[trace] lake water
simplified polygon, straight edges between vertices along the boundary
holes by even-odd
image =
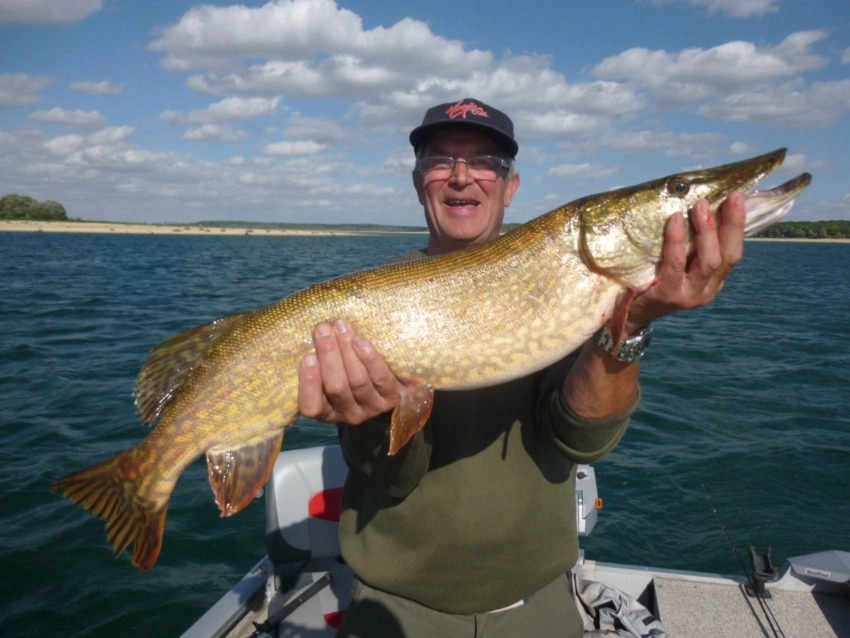
[[[4,496],[0,505],[0,635],[125,636],[178,635],[260,558],[264,550],[264,508],[260,500],[229,520],[218,518],[202,460],[185,471],[171,501],[162,553],[153,571],[143,573],[131,566],[128,553],[114,560],[101,522],[47,489],[54,479],[135,445],[146,433],[133,412],[133,381],[149,349],[171,334],[224,315],[265,305],[313,282],[382,263],[424,243],[423,235],[364,237],[243,237],[0,233],[0,486]],[[598,560],[735,573],[739,567],[706,498],[707,490],[742,557],[751,543],[762,552],[772,546],[775,561],[821,549],[849,549],[850,497],[850,244],[749,242],[744,259],[713,306],[657,321],[655,340],[642,365],[643,403],[620,447],[595,467],[604,507],[594,534],[582,542],[587,556]],[[333,443],[334,428],[302,421],[286,433],[285,448]]]

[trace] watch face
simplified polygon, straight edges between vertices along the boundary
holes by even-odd
[[[632,360],[635,360],[641,357],[645,352],[651,342],[652,332],[648,329],[643,329],[641,332],[625,341],[623,345],[627,345],[627,352],[622,353],[627,356]]]

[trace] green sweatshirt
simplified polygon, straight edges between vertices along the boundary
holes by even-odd
[[[350,469],[343,496],[339,538],[344,558],[360,579],[371,586],[445,612],[464,614],[480,613],[507,606],[540,589],[571,568],[578,558],[575,505],[575,464],[595,462],[613,449],[622,437],[640,396],[626,413],[599,420],[583,419],[565,407],[559,391],[571,358],[536,374],[496,386],[470,391],[437,391],[430,421],[395,457],[386,456],[388,416],[357,426],[340,426],[341,446]]]

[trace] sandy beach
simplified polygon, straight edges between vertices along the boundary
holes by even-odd
[[[378,230],[370,231],[306,229],[302,230],[294,229],[206,227],[199,225],[174,225],[108,222],[66,221],[53,222],[22,220],[0,220],[0,232],[47,232],[72,233],[152,234],[219,235],[294,236],[351,236],[365,234],[375,234],[383,231]]]
[[[217,235],[280,236],[351,236],[406,232],[395,230],[382,231],[378,229],[368,231],[323,229],[292,229],[207,227],[199,225],[175,225],[109,222],[67,221],[52,222],[23,220],[0,220],[0,232],[47,232],[72,233],[152,234]],[[748,238],[747,241],[778,241],[834,243],[850,243],[850,239],[768,238]],[[425,234],[425,230],[408,232]]]

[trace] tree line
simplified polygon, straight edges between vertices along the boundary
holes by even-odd
[[[777,238],[837,239],[845,239],[850,238],[850,220],[832,220],[828,221],[803,221],[797,222],[793,221],[779,222],[758,233],[755,237]]]
[[[60,221],[68,219],[65,208],[61,203],[51,200],[47,200],[40,202],[26,195],[8,194],[0,198],[0,219],[16,220]]]

